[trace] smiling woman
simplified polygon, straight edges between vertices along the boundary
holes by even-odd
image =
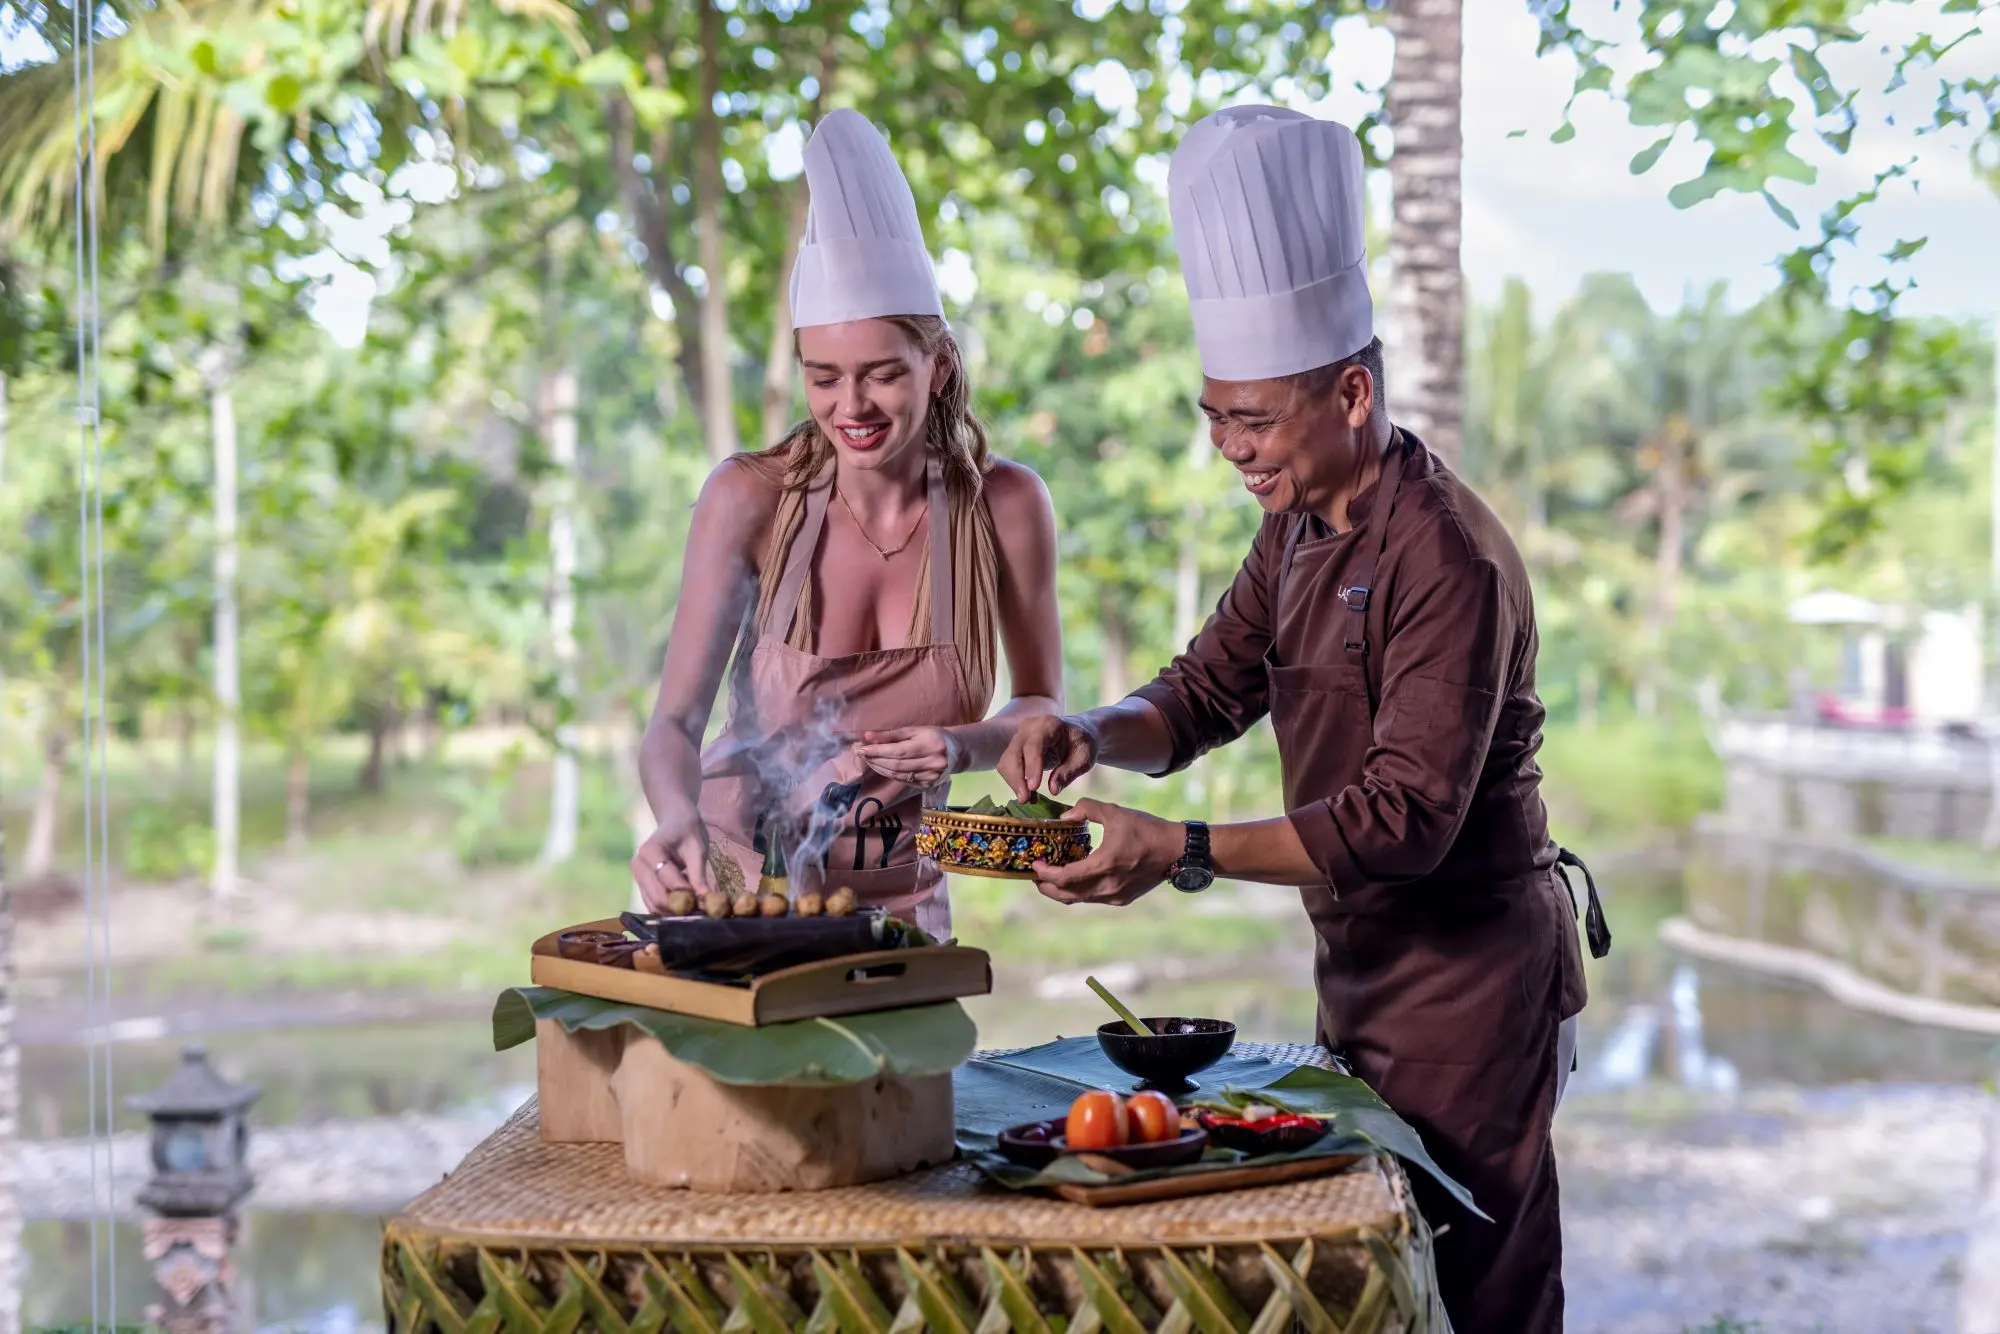
[[[946,322],[912,195],[884,139],[859,113],[839,110],[819,125],[804,153],[811,208],[792,283],[791,310],[810,414],[769,449],[728,459],[711,476],[697,505],[656,707],[641,748],[641,777],[659,826],[633,859],[634,882],[656,910],[672,890],[708,887],[715,866],[732,862],[751,877],[774,839],[786,854],[795,893],[847,886],[864,902],[900,912],[941,940],[950,934],[941,873],[914,848],[922,808],[946,804],[952,774],[995,765],[1021,719],[1060,709],[1061,638],[1054,586],[1054,518],[1046,489],[1030,470],[989,456],[961,354]],[[712,747],[698,749],[733,646],[728,725]],[[1004,647],[1013,698],[986,719]]]

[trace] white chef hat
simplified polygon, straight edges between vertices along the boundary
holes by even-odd
[[[894,315],[944,315],[939,293],[911,189],[882,134],[860,113],[843,107],[822,119],[804,149],[804,168],[810,201],[806,226],[791,277],[790,300],[793,329]]]
[[[1225,108],[1202,119],[1187,132],[1171,159],[1168,188],[1171,219],[1189,299],[1203,374],[1225,382],[1275,378],[1339,362],[1365,347],[1373,337],[1373,308],[1365,270],[1363,161],[1358,140],[1348,127],[1270,105]]]

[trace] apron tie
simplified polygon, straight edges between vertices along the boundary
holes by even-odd
[[[1566,868],[1573,867],[1581,871],[1586,881],[1587,907],[1582,914],[1587,939],[1592,957],[1601,959],[1607,956],[1611,948],[1612,938],[1596,885],[1589,869],[1582,859],[1568,849],[1558,846],[1555,871],[1562,878],[1572,903],[1573,915],[1577,913],[1577,899]]]

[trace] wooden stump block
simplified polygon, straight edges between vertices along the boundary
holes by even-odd
[[[541,1140],[552,1143],[617,1142],[622,1136],[621,1113],[612,1086],[626,1043],[627,1027],[570,1033],[554,1020],[537,1021],[537,1077]]]
[[[639,1181],[706,1192],[761,1193],[816,1190],[878,1181],[951,1160],[954,1154],[954,1105],[949,1074],[914,1080],[886,1074],[867,1082],[831,1088],[734,1086],[673,1058],[658,1042],[641,1038],[627,1043],[611,1083],[620,1112],[627,1173]]]

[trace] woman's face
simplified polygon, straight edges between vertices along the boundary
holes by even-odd
[[[926,353],[902,328],[885,319],[867,319],[805,328],[798,330],[798,346],[810,414],[822,432],[834,444],[842,468],[881,469],[924,449],[928,412],[938,365],[936,355]]]

